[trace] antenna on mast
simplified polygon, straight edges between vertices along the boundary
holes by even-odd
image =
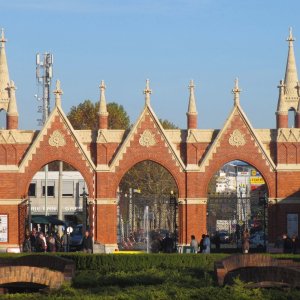
[[[38,125],[40,126],[44,125],[47,120],[50,113],[50,101],[51,95],[50,90],[51,86],[51,82],[53,75],[53,54],[45,52],[44,54],[37,53],[36,58],[36,76],[38,88],[38,94],[34,96],[39,100],[42,100],[42,105],[38,107],[38,112],[42,112],[42,119],[38,119]],[[40,92],[39,86],[43,90]]]

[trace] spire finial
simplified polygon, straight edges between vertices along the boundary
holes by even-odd
[[[152,90],[150,88],[150,82],[148,78],[146,81],[146,86],[143,92],[145,95],[145,101],[146,105],[150,105],[150,95],[152,94]]]
[[[294,40],[295,42],[295,40],[292,33],[292,27],[290,27],[289,30],[289,35],[287,39],[287,40],[289,43],[290,45]]]
[[[193,80],[190,80],[189,87],[190,92],[189,101],[188,110],[188,114],[197,114],[196,104],[194,91],[195,87],[194,82]]]
[[[62,92],[61,87],[60,80],[57,80],[56,83],[56,88],[54,92],[53,92],[55,95],[55,105],[57,106],[61,106],[61,95],[63,94],[63,90]]]
[[[100,89],[102,91],[106,89],[106,86],[104,80],[101,80]]]
[[[232,88],[232,92],[234,95],[234,103],[235,105],[239,104],[239,96],[241,95],[239,95],[242,90],[240,88],[239,90],[239,85],[238,78],[236,78],[235,81],[235,85],[233,89]]]
[[[107,116],[108,115],[106,103],[106,99],[105,94],[106,86],[104,80],[101,80],[100,86],[100,95],[99,110],[99,114]]]
[[[8,41],[5,39],[4,30],[4,28],[1,28],[1,38],[0,43],[1,41],[1,47],[4,47],[4,43]]]

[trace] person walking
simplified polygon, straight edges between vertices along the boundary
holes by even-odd
[[[205,237],[203,243],[203,253],[207,253],[206,254],[210,253],[211,244],[210,240],[209,235],[205,235]]]
[[[46,252],[47,250],[47,244],[46,239],[43,232],[40,232],[37,238],[36,243],[36,251],[39,252]]]
[[[88,230],[86,231],[85,232],[85,236],[83,238],[82,244],[82,248],[84,253],[89,253],[89,254],[93,253],[93,243],[92,238]]]
[[[174,249],[174,245],[173,240],[169,235],[169,233],[166,233],[166,235],[164,239],[162,241],[162,249],[164,253],[172,253]]]
[[[250,245],[249,241],[250,239],[250,235],[248,231],[248,229],[245,229],[244,233],[243,231],[242,242],[242,249],[244,254],[247,254],[249,251]]]
[[[32,251],[31,244],[30,236],[31,235],[27,234],[25,235],[25,239],[23,243],[23,252],[30,252]]]
[[[202,234],[202,237],[199,244],[200,251],[198,252],[203,253],[204,249],[204,245],[203,245],[206,235],[204,234]]]
[[[56,246],[55,239],[53,233],[50,233],[50,234],[47,241],[47,246],[48,252],[56,252]]]
[[[195,235],[191,235],[191,240],[190,245],[192,249],[192,253],[197,253],[198,251],[198,243],[195,237]]]

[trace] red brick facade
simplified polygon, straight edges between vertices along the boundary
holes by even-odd
[[[300,142],[290,139],[293,130],[289,133],[280,129],[261,133],[253,129],[239,105],[235,105],[222,130],[203,131],[196,129],[168,131],[163,129],[150,106],[146,106],[138,121],[129,132],[101,129],[97,132],[75,132],[59,106],[55,108],[41,132],[31,132],[31,141],[22,143],[18,141],[19,137],[28,133],[20,131],[6,131],[0,134],[0,202],[0,214],[8,214],[8,243],[0,243],[2,247],[21,244],[24,231],[24,205],[20,208],[21,202],[26,199],[29,184],[36,172],[48,163],[57,160],[65,161],[81,172],[88,186],[89,194],[91,223],[96,243],[113,247],[117,240],[117,188],[124,174],[138,162],[149,160],[159,163],[169,171],[177,184],[179,205],[178,212],[179,240],[180,244],[188,244],[193,233],[198,240],[206,230],[206,203],[209,183],[212,177],[224,164],[233,160],[242,160],[256,167],[264,177],[267,187],[270,201],[269,210],[269,239],[273,240],[287,230],[287,213],[300,213],[299,196],[300,172],[291,170],[300,162]],[[206,139],[203,135],[210,135]]]

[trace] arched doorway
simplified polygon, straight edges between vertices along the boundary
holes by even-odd
[[[28,210],[27,229],[31,231],[34,227],[38,231],[42,231],[48,235],[56,233],[62,235],[67,227],[71,226],[74,231],[68,240],[68,249],[79,250],[84,230],[89,229],[90,225],[91,216],[89,216],[89,204],[87,200],[88,192],[88,187],[81,173],[69,164],[61,161],[53,161],[40,169],[33,177],[29,185],[28,192],[29,205]],[[78,236],[74,237],[76,233]]]
[[[261,173],[253,166],[243,161],[235,160],[224,164],[213,176],[210,181],[208,189],[207,216],[207,230],[217,248],[220,241],[220,248],[240,248],[243,231],[247,229],[250,233],[250,247],[262,249],[266,247],[267,239],[267,205],[268,193],[265,181]]]
[[[145,250],[155,252],[159,251],[161,241],[167,236],[173,239],[173,246],[175,250],[178,236],[177,228],[178,220],[177,198],[178,190],[175,180],[168,170],[161,165],[152,161],[147,160],[136,164],[124,175],[119,185],[118,198],[118,245],[120,250],[134,249],[135,250]]]

